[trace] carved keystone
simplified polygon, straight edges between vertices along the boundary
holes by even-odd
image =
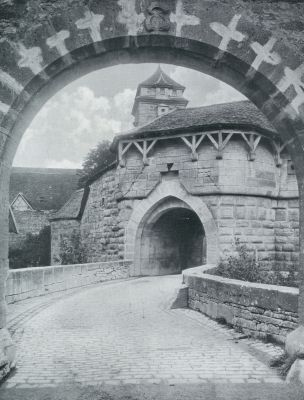
[[[160,1],[152,1],[150,5],[147,9],[148,15],[144,22],[145,27],[148,32],[165,32],[169,31],[170,27],[169,13],[169,9],[167,5]]]

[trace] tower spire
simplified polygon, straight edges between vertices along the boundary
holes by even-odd
[[[145,124],[165,113],[177,108],[185,108],[189,102],[183,96],[185,88],[184,86],[178,83],[168,76],[162,69],[159,63],[156,71],[147,79],[138,85],[137,91],[132,111],[132,114],[135,118],[134,125],[136,126]]]

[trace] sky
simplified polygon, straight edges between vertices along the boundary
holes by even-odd
[[[74,81],[56,93],[40,110],[25,133],[19,145],[14,161],[14,166],[31,167],[62,168],[81,168],[83,160],[87,153],[101,141],[106,139],[111,141],[117,133],[127,131],[133,127],[133,118],[131,112],[138,84],[149,77],[157,68],[158,64],[127,64],[107,68],[90,73]],[[189,101],[188,107],[194,107],[233,101],[244,100],[244,96],[231,87],[216,79],[196,71],[181,67],[163,64],[161,66],[166,73],[179,83],[186,87],[184,95]]]

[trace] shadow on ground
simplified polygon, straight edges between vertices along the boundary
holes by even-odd
[[[209,400],[303,400],[304,392],[303,387],[284,385],[286,384],[217,384],[211,383],[209,384],[167,385],[131,385],[113,386],[109,385],[105,386],[66,386],[54,388],[24,389],[9,389],[3,390],[0,394],[0,400],[153,400],[194,400],[198,399]]]

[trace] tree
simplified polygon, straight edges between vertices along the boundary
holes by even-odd
[[[46,266],[50,265],[51,249],[50,226],[46,226],[40,230],[39,234],[34,234],[28,233],[25,239],[22,243],[20,247],[16,248],[11,248],[9,251],[9,264],[11,269],[22,268],[34,267],[41,266]]]
[[[110,149],[110,144],[111,144],[108,140],[104,140],[99,143],[96,147],[90,150],[86,156],[82,165],[83,167],[80,177],[79,182],[79,186],[81,187],[85,186],[86,182],[99,171],[107,167],[116,160],[116,155]]]

